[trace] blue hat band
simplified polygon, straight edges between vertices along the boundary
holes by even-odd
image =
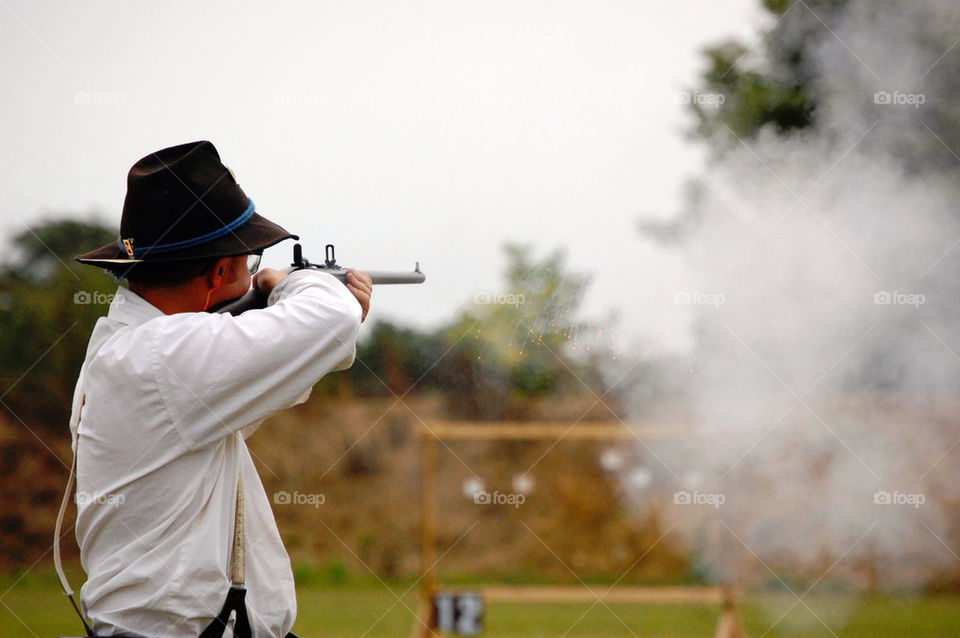
[[[234,220],[220,228],[200,236],[193,238],[176,242],[142,247],[130,246],[133,252],[133,256],[138,258],[151,253],[161,253],[184,249],[206,243],[228,234],[248,221],[255,212],[254,202],[248,198],[249,205],[244,212]],[[121,250],[129,254],[128,249],[122,237],[116,242]]]

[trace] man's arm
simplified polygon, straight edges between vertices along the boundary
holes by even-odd
[[[325,374],[352,365],[361,318],[369,304],[369,288],[360,276],[352,289],[324,272],[299,271],[270,281],[270,275],[259,277],[258,284],[270,289],[268,307],[237,316],[203,313],[183,313],[143,324],[146,351],[169,415],[189,449],[201,448],[293,404]]]
[[[361,322],[364,321],[369,309],[373,282],[371,277],[366,273],[352,269],[347,269],[347,287],[360,304],[362,309]],[[289,273],[270,268],[266,268],[254,275],[253,286],[262,295],[269,298],[272,291],[276,286]]]

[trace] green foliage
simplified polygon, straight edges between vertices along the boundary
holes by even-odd
[[[97,223],[59,219],[44,222],[13,237],[11,257],[0,270],[0,360],[4,361],[0,375],[0,393],[9,418],[36,430],[61,430],[68,420],[74,384],[85,354],[87,339],[98,317],[106,313],[108,303],[117,284],[101,271],[77,264],[73,256],[115,238],[115,232]]]
[[[331,557],[319,566],[311,562],[294,562],[293,567],[294,579],[298,587],[307,587],[319,585],[337,586],[346,584],[350,578],[350,574],[343,560],[338,557]]]
[[[786,134],[795,129],[804,128],[812,124],[814,105],[803,84],[773,77],[754,70],[740,70],[736,63],[747,51],[741,46],[732,44],[710,49],[707,53],[711,65],[703,77],[707,92],[724,96],[724,103],[717,107],[705,104],[692,103],[692,108],[698,119],[697,134],[705,138],[712,138],[716,133],[732,132],[737,138],[744,139],[752,137],[765,125],[772,124],[780,134]]]
[[[701,78],[700,92],[723,96],[723,103],[718,106],[691,101],[690,107],[696,117],[695,136],[711,141],[718,151],[726,145],[754,137],[758,131],[768,125],[782,136],[814,125],[817,102],[814,87],[817,72],[811,65],[809,47],[814,46],[824,29],[821,18],[828,20],[842,11],[849,0],[809,0],[802,4],[794,0],[763,0],[762,5],[772,16],[773,26],[763,37],[759,47],[730,41],[706,49],[707,67]]]
[[[76,255],[116,240],[117,235],[115,231],[93,220],[85,221],[68,217],[61,217],[44,221],[16,235],[11,241],[11,257],[5,265],[8,272],[17,274],[26,278],[46,280],[60,267],[74,272],[85,272],[91,270],[89,266],[82,266],[73,260]]]
[[[374,325],[370,337],[358,346],[357,358],[360,363],[353,368],[359,395],[385,395],[390,393],[401,395],[412,388],[422,391],[439,387],[438,376],[429,374],[436,361],[440,359],[446,349],[442,331],[426,332],[396,326],[390,322],[380,321]]]
[[[784,137],[805,130],[815,130],[817,126],[817,87],[823,73],[812,64],[812,48],[818,45],[829,28],[821,21],[834,22],[840,17],[850,0],[762,0],[761,5],[770,14],[772,25],[759,41],[748,44],[729,40],[707,48],[703,52],[706,64],[694,93],[711,98],[707,100],[690,100],[688,107],[696,122],[690,130],[691,137],[703,142],[716,159],[720,159],[726,152],[752,140],[764,128]],[[654,219],[641,219],[638,227],[644,235],[663,244],[682,243],[701,222],[704,214],[701,184],[695,178],[685,185],[685,207],[677,217],[666,222]]]
[[[589,281],[587,276],[566,272],[564,252],[557,250],[538,261],[532,258],[530,246],[508,244],[503,248],[507,259],[505,275],[507,289],[499,294],[479,293],[474,302],[446,332],[451,351],[443,361],[443,377],[448,385],[447,406],[454,417],[488,420],[523,417],[527,399],[554,394],[566,388],[580,366],[567,352],[577,333],[586,326],[576,321],[575,316]]]
[[[331,397],[375,397],[396,395],[401,396],[409,392],[424,392],[444,389],[447,385],[438,373],[436,365],[448,347],[443,330],[423,331],[398,326],[388,321],[379,320],[373,323],[370,333],[357,345],[355,362],[348,375],[329,375],[320,380],[313,391]]]
[[[592,379],[596,375],[590,364],[571,358],[569,350],[577,350],[576,334],[587,326],[573,319],[589,281],[587,276],[566,272],[564,252],[557,250],[538,261],[532,258],[530,246],[507,244],[504,248],[507,264],[504,272],[505,290],[501,293],[479,293],[474,304],[447,325],[431,332],[405,328],[381,320],[357,347],[357,359],[349,375],[331,375],[320,381],[315,390],[328,396],[354,396],[365,397],[399,395],[409,392],[437,392],[444,395],[449,412],[458,418],[490,420],[505,417],[522,418],[528,408],[523,405],[527,399],[548,396],[569,388],[573,374]]]

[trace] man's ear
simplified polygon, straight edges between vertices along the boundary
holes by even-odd
[[[228,273],[230,258],[223,257],[216,260],[206,272],[205,276],[208,283],[211,288],[218,287],[223,283],[223,279]]]

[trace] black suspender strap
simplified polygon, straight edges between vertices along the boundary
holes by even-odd
[[[229,590],[224,604],[216,618],[204,629],[199,638],[222,638],[232,611],[236,613],[233,632],[234,638],[251,638],[251,632],[245,604],[246,589],[242,586],[232,585]]]

